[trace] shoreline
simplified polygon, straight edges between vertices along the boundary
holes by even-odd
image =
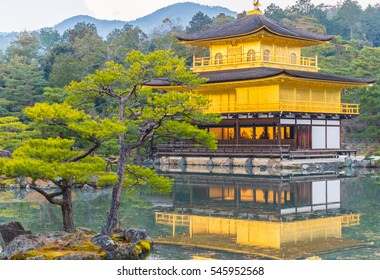
[[[285,159],[263,158],[252,158],[214,157],[173,157],[161,157],[154,162],[158,166],[161,171],[165,171],[178,169],[184,172],[194,172],[208,173],[217,168],[228,168],[226,169],[244,168],[248,174],[257,173],[254,170],[258,168],[262,171],[269,169],[271,169],[285,173],[302,170],[306,171],[331,170],[339,170],[347,168],[372,169],[378,169],[380,166],[380,156],[375,156],[371,157],[357,156],[353,157],[347,156],[341,156],[337,158],[323,158],[301,159]]]

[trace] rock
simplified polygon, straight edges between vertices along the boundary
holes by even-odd
[[[54,259],[56,260],[100,260],[100,257],[96,254],[87,254],[74,253],[70,254],[67,255],[63,256],[61,256]]]
[[[247,160],[246,158],[245,165],[247,168],[253,168],[254,166],[254,164],[252,158],[248,158]]]
[[[136,244],[134,244],[127,246],[123,245],[119,245],[119,247],[115,251],[107,253],[105,259],[108,260],[136,260],[143,259],[148,255],[150,251],[152,246],[151,241],[146,240],[142,240]]]
[[[94,234],[97,233],[93,230],[88,228],[82,227],[77,227],[76,230],[78,232],[82,232],[84,234]]]
[[[0,225],[0,245],[3,246],[8,244],[18,236],[20,235],[27,234],[31,234],[31,231],[26,231],[20,223],[16,221],[11,221],[11,222],[3,224]]]
[[[133,246],[119,246],[116,251],[108,252],[107,253],[105,257],[106,260],[134,260],[138,259],[134,254]]]
[[[310,165],[304,164],[302,165],[302,169],[306,171],[310,171],[311,167],[310,169]]]
[[[82,190],[93,191],[95,191],[95,188],[87,184],[85,184],[82,186]]]
[[[224,166],[230,167],[234,167],[233,166],[234,159],[232,158],[228,158],[224,164]]]
[[[261,173],[262,172],[264,172],[269,168],[265,165],[261,165],[259,169]]]
[[[59,240],[61,241],[70,235],[65,232],[60,232],[56,232],[42,233],[36,235],[30,234],[24,234],[18,236],[6,246],[5,246],[0,254],[0,259],[10,259],[10,257],[16,253],[20,252],[24,252],[37,249],[39,247],[46,245],[46,244],[55,242]]]
[[[50,243],[57,241],[62,241],[69,236],[70,236],[70,234],[62,231],[53,231],[55,232],[50,232],[37,234],[37,235],[45,244]]]
[[[179,160],[178,164],[181,166],[186,166],[187,164],[187,162],[186,157],[183,157]]]
[[[6,150],[0,150],[0,158],[11,158],[12,156],[11,152]]]
[[[353,163],[353,161],[351,157],[347,157],[345,160],[345,166],[350,167],[352,167]]]
[[[91,242],[96,245],[101,247],[104,251],[109,252],[113,252],[118,248],[118,244],[109,237],[110,236],[100,234],[91,238]]]
[[[11,243],[4,247],[3,251],[0,254],[0,259],[10,259],[11,256],[18,252],[23,252],[27,251],[34,250],[39,247],[45,245],[43,241],[39,236],[30,234],[26,234],[18,236],[17,236]]]
[[[128,242],[132,242],[130,243],[136,244],[142,240],[151,240],[151,239],[147,234],[145,230],[146,229],[131,228],[124,231],[124,239]]]

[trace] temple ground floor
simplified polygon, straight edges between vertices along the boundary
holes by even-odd
[[[215,135],[220,144],[227,144],[242,145],[246,144],[259,145],[289,145],[291,150],[328,149],[341,149],[341,116],[337,115],[326,115],[320,114],[316,115],[304,114],[257,114],[253,115],[249,114],[242,114],[238,115],[227,115],[223,116],[223,120],[216,126],[203,127],[211,133]]]
[[[244,158],[248,159],[257,158],[333,158],[342,155],[356,155],[356,151],[347,149],[342,146],[341,120],[350,116],[342,115],[308,114],[284,113],[272,114],[237,114],[223,115],[221,122],[216,125],[200,127],[214,134],[218,142],[218,148],[214,151],[186,141],[156,146],[155,155],[159,157],[166,156],[173,156],[188,157],[195,156],[209,158],[216,158],[220,157],[233,158]]]

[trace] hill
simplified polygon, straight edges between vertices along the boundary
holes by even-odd
[[[12,41],[16,39],[17,35],[17,33],[15,32],[8,33],[2,32],[0,34],[0,52],[1,54],[1,49],[4,53],[5,51]]]
[[[61,34],[65,32],[66,30],[71,29],[78,23],[83,22],[93,24],[97,27],[98,33],[98,34],[104,38],[113,30],[116,28],[121,28],[125,25],[126,21],[114,20],[102,20],[94,18],[89,16],[83,15],[79,15],[67,19],[56,25],[53,28],[60,32]]]
[[[235,17],[237,13],[225,8],[218,6],[208,6],[190,2],[180,3],[174,4],[158,10],[148,15],[133,21],[127,22],[135,26],[139,26],[147,35],[156,27],[161,26],[163,19],[169,19],[173,22],[175,22],[185,27],[186,27],[196,13],[200,11],[206,15],[212,18],[222,13]]]
[[[186,2],[182,3],[177,3],[160,9],[148,15],[132,21],[110,20],[105,20],[97,19],[93,17],[85,15],[80,15],[68,18],[52,27],[57,30],[62,34],[67,30],[73,28],[78,22],[84,22],[94,24],[97,28],[98,34],[104,38],[106,38],[109,33],[116,28],[120,29],[127,23],[128,23],[134,26],[139,26],[142,30],[144,32],[149,35],[155,27],[159,27],[162,23],[164,19],[170,19],[171,21],[186,27],[196,13],[200,11],[211,18],[216,16],[221,13],[232,16],[236,16],[238,14],[226,8],[218,6],[208,6],[190,2]],[[9,45],[11,41],[15,39],[18,33],[8,33],[0,32],[0,49],[4,52]]]
[[[211,18],[216,16],[221,13],[223,13],[227,15],[236,16],[237,13],[225,8],[217,6],[212,6],[214,7],[188,2],[183,3],[177,3],[160,9],[148,15],[132,21],[108,20],[102,20],[83,15],[69,18],[53,27],[61,33],[72,28],[79,22],[91,23],[96,25],[99,35],[105,38],[110,32],[116,28],[120,29],[127,23],[128,23],[134,26],[139,26],[141,30],[147,34],[151,33],[155,27],[157,27],[161,25],[164,19],[168,19],[181,25],[184,27],[188,25],[194,15],[200,11]]]
[[[164,19],[170,19],[171,21],[184,27],[188,25],[194,15],[199,11],[212,18],[222,13],[232,16],[236,16],[237,13],[225,8],[217,6],[209,6],[188,2],[177,3],[158,10],[148,15],[132,21],[112,20],[104,20],[84,15],[76,16],[66,19],[52,27],[57,30],[62,34],[67,30],[73,28],[78,22],[83,22],[95,24],[96,27],[100,36],[106,38],[109,33],[116,28],[120,29],[127,23],[140,27],[142,31],[149,35],[155,27],[159,27]],[[13,40],[17,37],[17,32],[8,33],[0,32],[0,50],[5,51]]]

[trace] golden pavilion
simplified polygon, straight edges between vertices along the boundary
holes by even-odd
[[[255,8],[245,17],[217,28],[191,35],[185,35],[177,37],[183,44],[209,49],[209,57],[194,57],[192,71],[209,80],[199,88],[198,92],[210,99],[212,103],[208,111],[220,114],[223,119],[218,125],[203,127],[216,136],[220,145],[226,145],[260,147],[280,147],[295,151],[311,151],[315,150],[329,152],[330,154],[343,152],[341,145],[341,121],[359,114],[359,104],[341,103],[341,94],[344,89],[369,86],[377,80],[332,75],[318,72],[318,57],[304,57],[301,49],[327,43],[335,36],[317,34],[283,25],[265,17],[258,7],[260,1],[255,1]],[[156,88],[164,88],[171,85],[161,80],[151,84]],[[255,154],[255,150],[250,150],[251,154]],[[240,153],[232,150],[232,154]]]

